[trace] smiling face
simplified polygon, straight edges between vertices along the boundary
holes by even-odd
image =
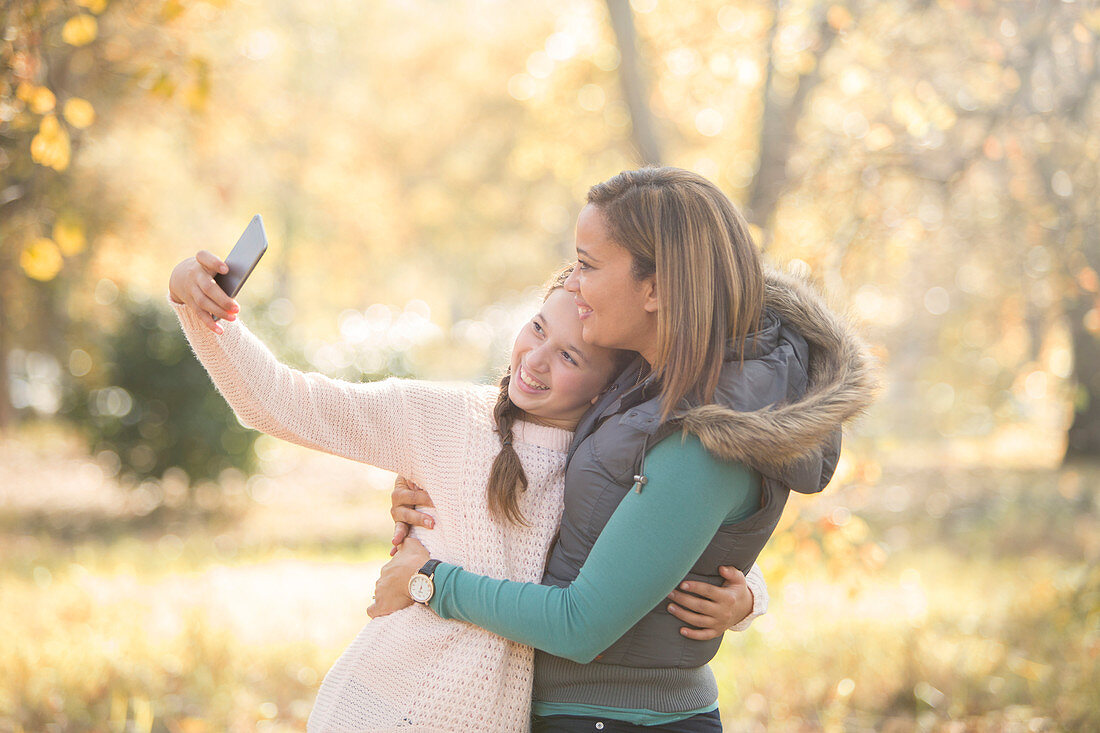
[[[582,324],[584,342],[596,346],[637,351],[652,364],[657,344],[657,300],[654,276],[636,279],[633,269],[633,259],[629,251],[611,239],[603,215],[598,208],[590,204],[580,212],[576,228],[577,265],[565,284],[566,290],[573,294]]]
[[[541,422],[570,430],[617,373],[620,365],[615,351],[587,344],[582,338],[581,323],[573,296],[560,288],[550,293],[539,312],[517,335],[511,355],[511,376],[508,386],[508,396],[516,406]]]

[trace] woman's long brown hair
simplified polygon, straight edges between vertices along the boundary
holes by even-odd
[[[763,309],[764,280],[761,262],[743,218],[729,198],[710,181],[688,170],[652,167],[624,172],[591,188],[586,200],[602,214],[611,239],[632,254],[634,277],[639,280],[655,274],[658,301],[657,324],[658,357],[652,367],[662,386],[662,417],[667,418],[686,398],[697,403],[712,402],[728,347],[732,346],[742,358],[746,337],[758,328]]]

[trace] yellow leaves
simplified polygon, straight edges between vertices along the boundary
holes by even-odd
[[[33,161],[61,172],[69,166],[71,152],[70,138],[67,131],[63,128],[55,115],[51,114],[43,118],[38,132],[32,140],[31,147],[31,153]]]
[[[62,39],[70,45],[78,47],[86,45],[94,41],[98,33],[98,25],[96,20],[93,16],[85,14],[79,14],[69,19],[62,28]]]
[[[155,82],[151,85],[150,92],[152,95],[162,97],[166,99],[171,97],[176,92],[176,84],[167,72],[161,72],[157,77]]]
[[[184,100],[188,107],[193,111],[200,111],[204,109],[209,98],[210,89],[209,84],[199,83],[195,83],[188,86],[184,93]]]
[[[76,0],[76,4],[87,9],[94,14],[101,14],[107,5],[107,0]]]
[[[832,5],[827,12],[826,19],[830,26],[838,31],[843,31],[848,29],[852,24],[854,19],[850,11],[845,7],[841,5]]]
[[[84,129],[91,125],[95,120],[95,111],[91,103],[84,99],[77,97],[73,97],[66,101],[63,110],[63,115],[66,121],[75,128],[80,129]]]
[[[166,22],[172,21],[183,13],[185,9],[184,3],[179,0],[167,0],[161,8],[161,18]]]
[[[54,241],[65,256],[73,256],[84,250],[86,246],[86,236],[84,228],[80,221],[71,216],[66,216],[58,219],[53,228],[52,234]]]
[[[209,62],[199,57],[195,57],[190,60],[190,66],[193,72],[193,79],[184,90],[184,101],[192,111],[200,111],[204,109],[210,95],[211,87]]]
[[[54,241],[48,238],[38,238],[23,250],[20,256],[20,266],[29,277],[43,282],[51,280],[56,276],[63,266],[63,260],[60,250]]]
[[[44,114],[53,110],[56,104],[56,98],[52,91],[45,87],[37,87],[28,101],[28,106],[33,113],[38,114]]]
[[[25,103],[30,111],[36,114],[45,114],[53,110],[56,104],[56,98],[53,92],[45,87],[39,87],[26,82],[21,82],[16,89],[16,97]]]
[[[71,159],[71,143],[69,134],[53,111],[56,106],[56,98],[52,91],[46,88],[23,83],[16,90],[17,97],[26,102],[29,110],[34,113],[45,115],[39,124],[39,130],[32,139],[30,149],[32,158],[36,163],[61,171],[67,170]],[[88,101],[77,97],[66,100],[62,113],[66,121],[76,129],[84,129],[95,121],[95,110]]]
[[[64,214],[55,222],[52,232],[52,238],[42,237],[33,240],[26,245],[20,255],[20,265],[26,275],[33,279],[46,282],[56,277],[64,265],[64,257],[70,257],[78,254],[86,248],[87,241],[83,223],[72,214]]]
[[[45,115],[39,125],[39,131],[32,141],[31,150],[33,159],[40,164],[63,171],[68,165],[70,154],[70,143],[68,134],[61,125],[54,111],[57,105],[56,96],[49,88],[21,82],[16,89],[16,97],[25,103],[29,111],[35,114]],[[95,121],[95,108],[86,100],[76,96],[66,101],[62,113],[66,121],[76,129],[84,129]]]

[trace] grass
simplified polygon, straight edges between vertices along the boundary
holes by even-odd
[[[762,561],[772,595],[771,611],[746,634],[729,634],[713,666],[720,680],[722,717],[729,731],[1040,731],[1100,729],[1100,510],[1095,489],[1100,469],[885,468],[855,472],[841,492],[795,503]],[[39,455],[42,470],[16,488],[9,475],[0,499],[0,731],[302,731],[321,676],[362,624],[377,565],[384,560],[389,528],[385,479],[332,459],[293,452],[262,494],[241,501],[234,520],[211,524],[196,516],[143,520],[121,502],[58,500],[28,501],[25,493],[50,482],[59,451],[77,464],[83,459],[70,448],[7,443],[0,451],[19,450],[22,465]],[[97,492],[118,490],[105,478],[91,483]]]

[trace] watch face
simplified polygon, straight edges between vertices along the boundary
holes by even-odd
[[[409,591],[411,596],[414,601],[422,603],[427,602],[431,597],[434,591],[434,585],[432,581],[428,576],[421,574],[417,574],[412,576],[409,582]]]

